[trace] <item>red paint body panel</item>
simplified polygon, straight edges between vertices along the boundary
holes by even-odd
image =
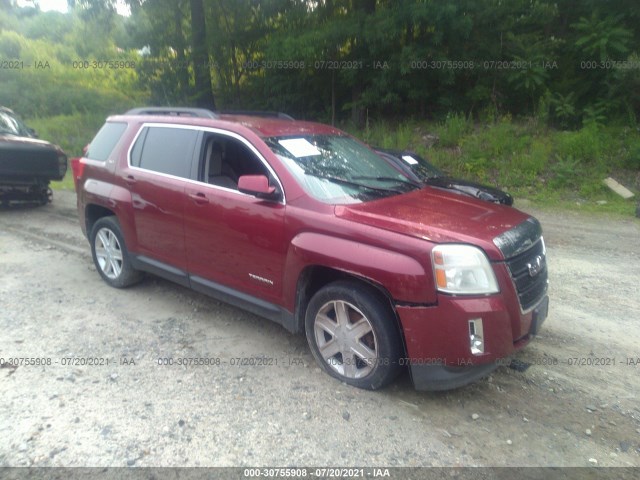
[[[401,301],[423,300],[429,297],[429,276],[422,265],[415,259],[403,254],[386,249],[346,239],[332,237],[326,234],[306,232],[295,237],[291,243],[292,252],[298,257],[300,266],[319,265],[341,270],[371,280],[380,285],[385,285],[394,299]]]
[[[185,209],[185,239],[188,261],[188,271],[199,276],[260,297],[272,303],[282,303],[282,273],[287,245],[284,238],[284,222],[285,206],[279,203],[262,201],[253,197],[204,184],[189,184],[186,189],[187,197]],[[207,203],[202,203],[201,198],[205,198]]]
[[[337,216],[357,222],[413,236],[436,243],[448,243],[455,242],[468,243],[480,246],[494,260],[503,260],[502,255],[492,242],[495,237],[526,220],[528,216],[513,208],[481,201],[430,187],[426,187],[400,196],[395,196],[376,201],[349,206],[336,207]]]
[[[432,245],[420,239],[403,235],[339,218],[333,214],[334,207],[326,204],[313,203],[306,196],[307,202],[301,200],[287,206],[286,225],[286,239],[289,249],[284,270],[284,305],[292,311],[295,304],[296,286],[301,273],[306,268],[312,266],[327,266],[365,278],[389,291],[393,300],[411,303],[428,304],[436,302],[436,293],[430,262],[430,252]],[[398,261],[411,268],[400,277],[387,272],[398,272]]]
[[[131,185],[131,204],[135,228],[137,235],[137,251],[141,254],[151,256],[174,267],[185,270],[187,265],[184,235],[185,182],[170,178],[163,178],[153,174],[147,174],[141,171],[132,172],[128,177],[135,179],[135,184]]]
[[[433,364],[439,362],[446,365],[453,366],[480,365],[510,356],[518,349],[527,344],[529,339],[525,337],[515,341],[512,318],[503,297],[499,295],[485,298],[469,299],[457,298],[440,295],[437,306],[429,307],[410,307],[398,306],[397,310],[406,340],[407,356],[418,364]],[[482,319],[484,328],[485,350],[484,355],[471,355],[469,347],[469,331],[468,320]],[[531,313],[521,319],[523,324],[530,324]]]

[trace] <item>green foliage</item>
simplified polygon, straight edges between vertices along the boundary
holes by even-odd
[[[43,118],[28,118],[25,122],[37,132],[39,138],[58,144],[65,152],[69,158],[82,155],[82,149],[92,140],[96,133],[103,124],[105,120],[105,115],[96,113],[89,114],[83,113],[77,113],[69,115],[60,115]]]
[[[621,160],[621,165],[622,167],[632,171],[640,172],[640,139],[638,135],[636,135],[627,142],[623,142],[623,152]]]
[[[8,60],[17,60],[21,58],[21,50],[20,36],[13,32],[9,32],[5,33],[0,33],[0,54],[1,58]]]
[[[8,106],[24,117],[46,117],[60,115],[71,115],[81,112],[99,112],[103,117],[110,113],[116,113],[144,101],[145,93],[137,87],[137,73],[134,65],[140,61],[136,53],[123,51],[104,39],[96,40],[104,30],[105,25],[100,18],[89,19],[83,24],[76,15],[51,12],[45,13],[34,11],[28,15],[18,9],[14,17],[3,12],[8,20],[21,20],[17,22],[9,21],[4,22],[16,30],[0,30],[0,60],[14,60],[14,68],[0,68],[0,105]],[[100,44],[95,49],[91,46],[93,41]],[[97,23],[102,25],[98,30]]]
[[[551,147],[548,141],[545,137],[540,137],[532,141],[531,146],[517,155],[512,156],[509,163],[504,166],[505,170],[501,175],[501,184],[510,186],[516,189],[524,189],[540,185],[545,177],[550,158]]]
[[[608,118],[607,114],[610,107],[608,102],[602,100],[598,100],[593,104],[585,107],[584,111],[583,120],[583,124],[585,127],[592,126],[601,126],[605,124]]]
[[[63,84],[120,92],[133,101],[143,98],[139,93],[148,93],[152,104],[189,104],[196,101],[195,80],[205,69],[211,76],[220,108],[272,109],[289,112],[297,117],[337,122],[349,119],[361,128],[368,118],[408,116],[443,120],[442,135],[444,145],[456,146],[457,126],[445,116],[453,112],[466,119],[494,122],[506,115],[534,117],[554,127],[577,129],[587,124],[606,125],[617,119],[635,123],[640,109],[639,45],[640,3],[627,1],[608,2],[605,9],[600,0],[579,2],[550,0],[459,0],[455,2],[370,0],[330,0],[312,3],[296,0],[203,0],[206,41],[210,57],[194,63],[193,25],[190,0],[128,0],[133,15],[126,19],[116,14],[114,0],[75,0],[70,15],[9,7],[0,11],[0,51],[4,58],[53,57],[66,67],[76,59],[137,59],[129,77],[118,72],[59,72],[67,81]],[[79,110],[78,102],[72,99],[65,113]],[[133,52],[145,48],[144,61]]]
[[[593,166],[605,166],[611,162],[616,166],[618,163],[617,159],[612,157],[613,152],[619,153],[619,143],[614,135],[612,130],[607,130],[600,127],[594,123],[589,123],[581,129],[577,131],[570,131],[560,132],[555,135],[555,152],[561,158],[574,158],[582,164],[590,164]]]
[[[547,184],[553,189],[575,189],[578,185],[579,179],[584,176],[579,160],[578,160],[572,156],[563,157],[557,156],[550,169],[551,178]]]
[[[612,58],[616,58],[629,52],[629,43],[633,37],[632,32],[623,26],[624,15],[609,15],[603,18],[597,11],[593,11],[589,18],[581,17],[577,23],[571,25],[572,28],[578,32],[580,36],[575,40],[575,46],[587,55],[589,59],[596,59],[601,61],[605,61]]]
[[[457,146],[460,140],[471,128],[471,124],[463,114],[452,113],[447,115],[444,121],[436,130],[439,140],[439,144],[444,147],[453,147]]]
[[[553,113],[553,117],[557,122],[559,126],[566,128],[572,125],[575,121],[576,117],[575,98],[575,92],[571,92],[565,95],[556,92],[550,99],[549,103]]]

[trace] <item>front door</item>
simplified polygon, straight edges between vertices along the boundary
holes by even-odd
[[[267,166],[266,162],[248,142],[234,134],[205,132],[200,147],[200,169],[198,173],[198,182],[189,183],[186,187],[185,214],[185,240],[189,272],[192,276],[192,285],[204,279],[213,282],[212,287],[224,286],[271,303],[281,303],[283,267],[286,253],[284,238],[284,222],[285,206],[283,201],[266,201],[237,191],[237,180],[242,175],[265,174],[274,182],[276,177]]]

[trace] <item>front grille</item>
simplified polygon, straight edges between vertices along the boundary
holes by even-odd
[[[540,236],[537,241],[529,249],[506,261],[506,263],[517,291],[520,304],[523,311],[527,311],[535,306],[540,299],[544,296],[547,290],[548,282],[548,274],[546,262],[546,254],[543,240]]]

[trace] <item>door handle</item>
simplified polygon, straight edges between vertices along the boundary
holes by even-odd
[[[125,178],[125,182],[130,185],[135,184],[137,181],[135,177],[131,175],[129,175]]]
[[[199,192],[197,193],[190,193],[189,196],[196,204],[205,204],[209,203],[209,201],[207,197],[206,197],[204,193]]]

